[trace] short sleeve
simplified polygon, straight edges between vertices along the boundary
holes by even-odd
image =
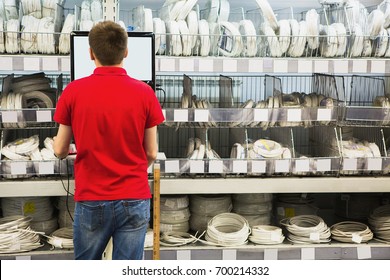
[[[150,128],[158,125],[162,123],[165,119],[162,111],[161,106],[154,92],[152,91],[148,92],[149,100],[149,107],[147,121],[146,120],[145,128]]]
[[[69,101],[70,92],[71,91],[67,90],[68,86],[63,92],[60,97],[57,103],[54,116],[53,118],[57,123],[69,126],[71,126],[71,111]]]

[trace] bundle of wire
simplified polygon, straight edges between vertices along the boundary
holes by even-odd
[[[336,30],[333,25],[325,26],[321,25],[319,34],[320,36],[320,46],[319,44],[321,55],[324,57],[332,57],[336,56],[338,49],[338,41],[337,34]]]
[[[5,45],[4,28],[4,23],[1,19],[0,21],[0,53],[4,53],[5,51]]]
[[[17,0],[4,0],[4,4],[5,18],[3,18],[7,21],[15,19],[19,19],[18,4]]]
[[[312,215],[300,215],[293,217],[287,218],[280,221],[280,224],[285,227],[288,232],[288,240],[295,244],[300,244],[323,243],[329,243],[331,234],[329,228],[322,218],[318,216]]]
[[[38,49],[39,53],[46,54],[54,54],[56,50],[55,47],[56,47],[55,36],[55,26],[53,18],[49,17],[45,17],[45,18],[40,19],[38,33],[37,39],[38,45]]]
[[[355,24],[351,31],[350,32],[350,54],[348,54],[352,57],[357,57],[361,56],[363,50],[364,44],[364,35],[362,27],[358,24]]]
[[[182,47],[182,55],[185,56],[190,56],[192,53],[192,34],[191,36],[187,25],[187,24],[185,20],[179,20],[177,21],[178,25],[181,39]]]
[[[385,20],[384,15],[382,11],[378,9],[374,9],[368,16],[368,35],[369,35],[371,39],[375,39],[375,37],[379,35],[381,30],[382,29],[385,22]]]
[[[62,54],[69,54],[70,52],[70,34],[71,32],[74,28],[74,24],[75,18],[74,14],[69,13],[66,17],[62,28],[60,37],[59,38],[59,53]]]
[[[350,221],[346,221],[338,223],[331,226],[330,230],[332,239],[342,242],[349,243],[357,243],[368,242],[373,238],[373,234],[369,227],[363,223]]]
[[[57,8],[62,5],[62,1],[58,0],[42,0],[42,17],[49,17],[56,18],[57,14]]]
[[[370,225],[370,227],[374,234],[376,240],[387,243],[390,243],[390,204],[388,204],[375,208],[370,215],[368,221]]]
[[[3,217],[21,215],[30,216],[33,222],[39,222],[51,220],[54,216],[54,207],[51,201],[50,197],[11,197],[7,198],[1,198],[1,204],[3,211]]]
[[[188,195],[162,195],[160,198],[160,210],[175,210],[184,209],[188,207],[189,205],[189,199]]]
[[[203,19],[199,21],[199,39],[198,37],[199,45],[199,49],[198,54],[203,57],[208,56],[210,52],[211,47],[210,34],[209,25],[207,21]]]
[[[170,21],[166,23],[167,39],[167,51],[168,55],[177,56],[181,56],[182,54],[183,49],[182,42],[180,34],[180,28],[178,22],[174,21]]]
[[[92,20],[91,9],[91,4],[90,0],[83,0],[81,4],[80,19],[80,21],[82,21],[86,20],[90,21]]]
[[[186,22],[188,27],[189,33],[189,39],[192,51],[192,55],[194,53],[197,42],[198,31],[199,27],[197,12],[193,10],[192,11],[191,10],[186,18]]]
[[[372,43],[372,56],[377,57],[383,57],[385,54],[388,48],[388,42],[389,40],[388,33],[386,29],[382,28],[378,35]]]
[[[166,48],[166,30],[165,23],[159,18],[153,18],[153,31],[155,35],[155,52],[160,55],[165,54]]]
[[[208,223],[207,229],[205,237],[206,242],[204,243],[216,246],[238,246],[246,244],[251,231],[248,221],[240,215],[233,213],[222,213],[213,217]]]
[[[197,3],[198,0],[187,0],[182,7],[181,7],[176,19],[177,21],[182,20],[186,20],[186,19],[191,11],[192,11],[194,7]]]
[[[91,20],[95,22],[103,19],[103,12],[102,1],[100,0],[92,0],[91,3],[90,7],[91,9]],[[150,31],[149,29],[148,31]]]
[[[237,194],[233,195],[233,207],[232,212],[236,213],[244,217],[248,222],[251,227],[259,224],[266,225],[270,223],[272,214],[272,194],[258,194],[254,193],[249,195],[245,194]]]
[[[218,52],[224,56],[232,57],[236,57],[241,55],[243,48],[243,43],[240,31],[234,24],[226,21],[227,22],[220,22],[220,30],[219,34],[222,34],[218,39]]]
[[[239,23],[239,30],[242,37],[243,48],[242,55],[242,56],[247,57],[252,57],[256,56],[257,52],[257,39],[256,30],[252,21],[248,20],[241,20]]]
[[[1,153],[6,157],[9,159],[14,160],[28,160],[29,158],[30,153],[37,149],[39,145],[39,140],[38,135],[35,135],[28,138],[24,138],[18,139],[7,144],[2,148]]]
[[[55,248],[69,249],[73,249],[74,248],[73,241],[73,229],[71,228],[59,228],[51,234],[49,235],[51,236],[46,236],[47,240],[47,242]]]
[[[20,1],[23,13],[23,15],[29,15],[34,17],[38,19],[42,18],[42,9],[41,0],[22,0]]]
[[[269,225],[256,225],[251,228],[252,229],[251,234],[249,237],[250,241],[256,244],[265,245],[271,245],[283,243],[283,242],[285,238],[282,232],[282,229],[278,227]]]
[[[172,247],[183,246],[185,245],[194,243],[198,241],[198,240],[201,236],[197,237],[193,235],[186,232],[181,232],[172,231],[168,232],[163,232],[160,237],[160,244],[167,247]]]
[[[31,217],[27,217],[19,215],[0,218],[0,238],[1,242],[0,249],[0,253],[4,254],[7,253],[15,253],[26,252],[34,250],[39,248],[44,245],[40,242],[40,234],[30,229],[30,225]]]
[[[383,26],[385,28],[389,28],[390,26],[390,2],[389,0],[385,0],[379,4],[377,8],[378,9],[383,12],[385,20]]]
[[[320,27],[320,22],[319,15],[315,9],[311,9],[306,13],[306,17],[305,20],[307,24],[307,40],[309,48],[313,50],[317,49],[319,46],[319,35],[320,30],[319,25]]]
[[[272,29],[273,30],[277,30],[279,26],[275,15],[268,1],[266,0],[256,0],[256,2],[260,9],[262,13],[263,17],[268,24]]]
[[[11,90],[8,94],[4,93],[3,94],[1,100],[1,108],[4,109],[13,110],[17,110],[17,118],[18,122],[12,123],[3,123],[3,126],[7,128],[22,128],[26,127],[26,124],[23,112],[21,109],[26,108],[26,101],[25,97],[22,93],[18,92],[16,93],[12,91]]]
[[[37,34],[39,30],[39,24],[40,20],[37,18],[29,15],[25,15],[22,19],[22,23],[21,21],[22,26],[21,31],[22,31],[21,38],[21,50],[25,53],[37,53],[38,51],[37,38]]]
[[[11,20],[6,21],[6,25],[5,32],[6,30],[5,37],[5,49],[7,53],[18,53],[20,49],[19,46],[19,28],[20,24],[19,20],[15,19],[11,19]]]
[[[307,36],[307,26],[306,21],[300,21],[299,23],[295,20],[293,19],[288,22],[290,22],[291,34],[291,42],[289,48],[287,52],[289,56],[294,57],[301,57],[303,54],[305,50],[307,39],[306,34]]]

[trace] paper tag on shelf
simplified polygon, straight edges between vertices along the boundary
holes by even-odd
[[[301,120],[302,112],[301,114],[301,109],[288,109],[287,112],[287,121],[292,122],[300,122]]]
[[[167,160],[169,161],[165,161],[165,173],[179,173],[180,169],[179,164],[179,160]]]
[[[272,231],[271,234],[271,241],[280,241],[280,232],[276,231]]]
[[[315,248],[301,248],[301,260],[315,260]]]
[[[288,173],[290,170],[290,161],[288,160],[275,160],[275,172],[278,173]]]
[[[316,162],[317,170],[318,172],[322,172],[331,171],[331,159],[317,159]]]
[[[272,248],[265,248],[264,251],[264,260],[278,260],[278,249]]]
[[[204,161],[202,160],[190,160],[190,173],[199,173],[203,174],[204,172]]]
[[[237,250],[229,249],[226,249],[222,250],[222,260],[237,260]]]
[[[357,247],[357,258],[360,259],[370,259],[372,258],[371,247],[369,246],[361,246]]]
[[[18,122],[17,117],[17,112],[15,111],[2,111],[2,122],[5,123],[13,123]]]
[[[209,110],[201,109],[195,109],[194,116],[194,121],[199,122],[208,122],[209,120]]]
[[[356,243],[360,243],[359,244],[361,243],[363,238],[359,234],[355,233],[353,233],[352,236],[352,241]]]
[[[331,121],[332,113],[332,109],[324,108],[318,108],[317,113],[317,121]]]
[[[233,163],[233,173],[247,173],[247,161],[245,160],[234,160]]]
[[[268,121],[269,117],[268,119],[268,109],[254,109],[254,121],[258,122],[261,121]]]
[[[11,175],[23,175],[27,174],[27,163],[25,162],[12,162],[10,163],[11,167]]]
[[[54,162],[52,161],[42,161],[44,162],[39,162],[39,174],[43,175],[47,175],[54,174]]]
[[[51,122],[52,120],[52,115],[51,111],[43,110],[38,110],[40,111],[36,111],[36,118],[37,122]]]
[[[188,122],[188,110],[186,109],[176,109],[178,110],[174,110],[174,121],[177,122]]]
[[[382,158],[368,158],[367,161],[367,170],[374,171],[381,171],[382,169]]]
[[[356,171],[357,169],[357,159],[355,158],[344,158],[343,163],[343,169],[341,170],[348,171]]]
[[[223,161],[219,160],[210,160],[209,163],[209,173],[217,173],[219,174],[223,173]]]
[[[266,161],[260,160],[262,161],[253,160],[251,163],[251,172],[254,173],[265,173],[266,171]]]
[[[177,260],[191,260],[191,250],[177,250]]]
[[[298,172],[306,172],[310,171],[310,163],[309,159],[297,159],[295,162],[295,171]]]
[[[310,233],[310,240],[315,241],[319,241],[320,239],[320,234],[317,232],[314,232]]]

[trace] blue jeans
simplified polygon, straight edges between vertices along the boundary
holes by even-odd
[[[145,235],[147,230],[150,217],[150,200],[130,200],[100,201],[85,201],[76,203],[73,227],[73,237],[75,260],[98,260],[102,258],[102,255],[111,237],[113,245],[112,259],[119,260],[140,260],[143,256]]]

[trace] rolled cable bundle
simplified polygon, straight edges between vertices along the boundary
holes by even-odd
[[[368,221],[370,225],[370,227],[374,234],[374,239],[383,242],[390,243],[390,204],[380,206],[374,209],[370,215]]]
[[[192,53],[192,34],[191,36],[186,22],[187,21],[181,20],[179,20],[178,23],[179,30],[181,39],[182,47],[182,55],[185,56],[190,56]]]
[[[24,94],[18,93],[14,94],[14,108],[17,112],[18,117],[18,121],[17,126],[20,128],[25,128],[27,125],[27,123],[26,123],[23,111],[24,108],[27,108],[27,103]]]
[[[193,235],[186,232],[176,232],[172,231],[170,232],[163,232],[160,237],[160,244],[164,246],[169,247],[183,246],[189,244],[191,244],[197,242],[200,237],[197,237]]]
[[[357,24],[356,23],[353,29],[353,32],[351,32],[350,39],[350,56],[353,57],[357,57],[361,56],[363,50],[364,44],[364,34],[361,26]]]
[[[191,43],[191,47],[193,51],[196,51],[196,47],[198,39],[199,27],[198,16],[196,11],[192,10],[192,12],[191,10],[186,18],[186,21],[188,28],[190,36],[189,39]]]
[[[347,31],[343,23],[333,23],[332,25],[335,29],[337,37],[337,46],[338,44],[336,55],[334,56],[344,56],[345,53],[347,48],[348,40],[347,35]]]
[[[267,41],[268,45],[268,50],[270,54],[271,57],[281,57],[283,54],[279,40],[275,32],[268,23],[263,23],[261,26],[260,31],[260,35],[264,36]]]
[[[208,0],[206,4],[205,11],[206,9],[207,13],[205,17],[206,18],[208,23],[216,23],[218,20],[218,15],[220,7],[220,0]]]
[[[55,18],[56,16],[56,12],[58,5],[62,6],[63,4],[61,0],[42,0],[42,17],[50,17]]]
[[[22,17],[22,25],[21,32],[22,30],[21,39],[21,50],[25,53],[37,53],[38,51],[37,40],[37,34],[39,30],[39,22],[40,20],[35,17],[28,15]]]
[[[73,229],[71,228],[59,228],[48,236],[47,237],[47,242],[55,248],[68,249],[72,249],[74,248],[73,239]]]
[[[199,55],[203,57],[208,56],[210,52],[211,43],[210,38],[209,25],[207,21],[203,19],[199,21],[199,46]]]
[[[39,140],[38,135],[35,135],[28,138],[25,138],[19,139],[9,143],[3,147],[2,152],[5,151],[6,153],[9,152],[23,156],[27,156],[39,146]],[[7,156],[7,155],[3,153],[3,155]]]
[[[86,20],[90,21],[92,20],[91,9],[91,1],[89,0],[83,0],[81,3],[80,20],[80,21],[84,21]]]
[[[379,4],[377,8],[378,9],[383,12],[385,20],[383,26],[386,29],[390,27],[390,2],[389,0],[385,0]]]
[[[199,0],[187,0],[180,9],[179,12],[179,13],[176,18],[177,21],[183,20],[187,20],[186,19],[198,1]]]
[[[175,210],[184,209],[189,207],[189,199],[188,195],[162,195],[160,198],[160,210],[168,211],[171,210]]]
[[[255,153],[260,155],[265,158],[281,158],[283,151],[282,146],[277,142],[271,140],[265,139],[258,139],[253,145],[253,149]]]
[[[319,15],[315,9],[310,9],[306,14],[306,18],[305,18],[307,25],[307,40],[309,48],[313,50],[317,49],[319,46],[319,34],[320,30],[319,25],[320,27],[319,19]]]
[[[384,57],[388,58],[389,56],[390,58],[390,44],[388,44],[388,46],[384,55]],[[388,28],[387,31],[388,34],[390,34],[390,28]],[[1,47],[1,42],[0,44],[0,49]]]
[[[46,54],[54,54],[55,52],[55,48],[56,44],[55,39],[55,27],[53,18],[49,17],[45,17],[45,18],[40,19],[39,27],[39,31],[37,37],[38,45],[38,49],[39,53]]]
[[[23,13],[23,15],[29,15],[34,17],[38,19],[42,18],[42,11],[41,0],[22,0],[20,1]]]
[[[19,46],[20,42],[19,41],[19,27],[20,23],[19,20],[15,19],[11,19],[11,20],[6,21],[5,36],[5,47],[6,53],[18,53],[20,49]]]
[[[290,22],[291,34],[291,42],[289,48],[287,52],[289,56],[294,57],[300,57],[303,55],[305,48],[307,39],[306,38],[307,31],[306,21],[300,21],[299,23],[295,20],[294,19],[289,21]]]
[[[277,30],[279,25],[278,24],[276,17],[268,1],[266,0],[256,0],[256,2],[262,12],[262,14],[265,20],[272,29],[272,30],[276,31]]]
[[[92,0],[90,5],[91,13],[91,20],[94,22],[98,21],[102,19],[103,19],[103,12],[102,1],[100,0]]]
[[[257,52],[257,37],[255,28],[252,21],[248,20],[241,20],[239,24],[240,24],[240,26],[239,30],[241,34],[243,43],[243,50],[242,55],[245,57],[252,57],[256,56]]]
[[[1,239],[0,253],[4,254],[7,253],[15,253],[26,252],[34,250],[39,248],[44,245],[40,242],[40,237],[38,232],[33,231],[30,226],[31,217],[27,217],[19,215],[15,215],[2,218],[0,218],[0,241]]]
[[[333,25],[328,25],[330,26],[322,26],[321,25],[319,35],[320,33],[320,51],[322,56],[325,57],[335,57],[337,53],[338,49],[338,41],[337,34],[336,30]]]
[[[368,16],[368,34],[366,35],[369,35],[371,39],[375,39],[380,33],[381,29],[382,29],[385,22],[385,20],[383,12],[378,9],[374,9]]]
[[[19,19],[18,6],[19,2],[16,0],[4,0],[4,6],[5,16],[4,20],[7,21],[15,19]]]
[[[221,36],[219,37],[218,48],[218,52],[225,56],[231,57],[235,57],[240,56],[243,48],[243,44],[240,31],[232,23],[228,22],[220,22],[220,26],[221,30],[220,32]]]
[[[166,22],[167,40],[167,47],[168,55],[175,56],[181,56],[182,54],[182,43],[180,34],[180,30],[178,22],[174,21],[168,21],[170,22]]]
[[[349,243],[358,243],[358,244],[372,240],[373,236],[372,232],[368,226],[364,224],[359,222],[345,221],[332,225],[330,229],[332,239],[342,242]]]
[[[278,38],[281,50],[282,54],[286,53],[290,45],[291,35],[291,29],[290,24],[288,20],[280,20],[278,23],[279,27],[277,30],[276,34]]]
[[[155,34],[155,52],[160,55],[165,54],[166,48],[166,32],[165,23],[159,18],[153,18],[153,31]]]
[[[385,54],[388,48],[388,43],[389,39],[387,30],[383,28],[382,28],[379,34],[376,38],[372,43],[372,55],[376,57],[383,57]]]
[[[283,243],[283,242],[285,238],[282,232],[282,229],[278,227],[269,225],[256,225],[251,228],[251,235],[249,236],[249,240],[254,243],[256,244],[263,245],[270,245],[279,244]]]
[[[219,23],[209,22],[208,27],[209,25],[210,41],[210,51],[209,55],[212,56],[218,56],[219,54],[219,44],[221,36],[222,35],[221,32],[220,24]]]
[[[222,213],[215,216],[208,222],[206,234],[205,236],[206,244],[209,244],[217,246],[238,246],[246,244],[249,236],[251,232],[250,226],[245,218],[237,214],[233,213]]]
[[[288,232],[288,240],[296,244],[304,244],[329,243],[331,234],[329,228],[326,224],[323,219],[317,216],[313,215],[301,215],[285,219],[283,219],[280,224],[285,227]]]
[[[75,18],[74,14],[69,13],[66,17],[66,18],[63,25],[59,39],[59,53],[62,54],[69,54],[70,52],[70,34],[74,28],[74,24]]]

